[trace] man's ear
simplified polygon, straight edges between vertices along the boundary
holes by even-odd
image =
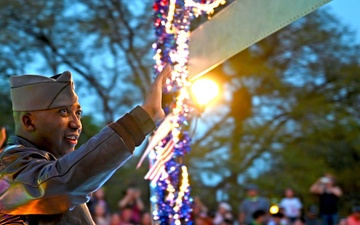
[[[35,125],[33,124],[32,115],[29,113],[27,113],[23,115],[21,119],[23,126],[26,130],[30,131],[34,131],[35,129]]]

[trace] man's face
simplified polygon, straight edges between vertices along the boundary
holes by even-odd
[[[49,110],[36,111],[31,113],[35,129],[32,133],[32,140],[29,141],[33,142],[39,149],[47,151],[53,154],[57,157],[60,157],[74,150],[77,143],[82,129],[81,118],[82,111],[78,102],[70,106],[66,106]]]

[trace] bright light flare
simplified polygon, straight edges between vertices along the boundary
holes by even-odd
[[[277,205],[273,205],[269,208],[271,209],[269,210],[271,214],[275,214],[279,212],[279,207]]]
[[[212,80],[206,78],[202,78],[193,82],[191,88],[192,95],[195,97],[197,103],[201,105],[206,105],[215,98],[216,98],[219,93],[219,88],[217,84]]]

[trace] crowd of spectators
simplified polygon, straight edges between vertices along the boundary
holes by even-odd
[[[340,187],[335,184],[335,178],[330,174],[326,174],[320,178],[309,188],[309,193],[316,195],[318,199],[318,205],[311,205],[308,209],[304,209],[301,200],[296,195],[293,189],[289,188],[285,188],[283,197],[276,205],[277,211],[271,211],[272,205],[268,198],[261,196],[257,185],[248,185],[247,189],[246,196],[239,205],[238,209],[232,210],[231,206],[226,202],[220,202],[215,213],[210,213],[200,200],[195,201],[194,212],[194,224],[197,225],[360,225],[360,206],[354,206],[350,215],[344,218],[340,219],[338,215],[338,205],[339,199],[342,195],[342,191]]]
[[[263,196],[256,185],[248,185],[246,191],[246,196],[235,210],[228,202],[221,201],[212,211],[198,197],[194,197],[192,216],[193,225],[360,225],[360,206],[354,206],[350,215],[341,219],[338,218],[338,200],[342,194],[341,188],[335,185],[335,179],[329,174],[327,174],[319,179],[310,187],[310,193],[318,196],[319,206],[312,205],[305,211],[302,201],[296,195],[293,189],[286,188],[282,199],[277,203],[278,211],[274,212],[270,210],[271,206],[269,199]],[[146,209],[142,198],[140,189],[134,186],[129,186],[123,196],[118,203],[118,211],[111,212],[107,203],[104,198],[104,190],[102,187],[92,195],[91,199],[88,203],[89,208],[94,220],[97,225],[152,225],[152,219],[150,209]]]
[[[107,202],[105,201],[104,196],[104,188],[101,188],[92,194],[90,201],[87,204],[94,221],[98,225],[151,225],[151,220],[152,220],[150,212],[146,211],[141,195],[141,190],[134,186],[129,186],[126,191],[123,197],[119,200],[118,205],[118,210],[115,212],[111,212]]]

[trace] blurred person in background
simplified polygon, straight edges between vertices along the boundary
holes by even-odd
[[[220,202],[218,206],[218,208],[215,214],[215,216],[213,220],[213,224],[216,225],[224,225],[233,224],[233,216],[231,211],[232,209],[230,205],[228,203],[224,202]]]
[[[121,210],[125,208],[129,209],[129,207],[132,211],[132,215],[131,220],[135,223],[140,223],[141,215],[145,207],[143,202],[141,198],[141,190],[134,185],[131,185],[126,189],[124,197],[119,201],[118,205],[120,209]]]
[[[194,197],[194,201],[192,207],[192,218],[194,221],[199,217],[203,217],[207,215],[208,215],[208,209],[205,205],[200,199],[199,197]]]
[[[121,225],[121,219],[119,213],[112,213],[110,217],[110,225]]]
[[[251,225],[264,225],[266,224],[267,214],[264,210],[256,210],[252,215],[252,220],[250,224]]]
[[[266,224],[269,225],[288,225],[288,221],[285,217],[283,213],[279,212],[276,213],[271,215],[271,216],[268,223]]]
[[[247,196],[241,203],[239,209],[239,214],[238,221],[239,225],[249,225],[251,224],[253,219],[253,215],[257,210],[261,210],[265,212],[265,222],[267,222],[269,213],[270,205],[269,200],[266,198],[259,195],[258,191],[258,187],[255,185],[249,185],[247,188]]]
[[[133,217],[133,211],[131,207],[130,206],[126,206],[120,210],[120,217],[121,223],[119,224],[124,225],[135,225],[139,223],[137,222],[132,219]]]
[[[305,224],[308,225],[320,225],[322,224],[318,217],[318,207],[314,205],[310,205],[307,210],[306,210],[304,214]]]
[[[97,225],[109,225],[110,221],[110,216],[107,212],[105,205],[101,204],[102,203],[97,203],[94,208],[94,212],[93,219],[96,224]]]
[[[357,205],[353,207],[352,210],[351,214],[347,217],[345,221],[346,221],[346,225],[360,225],[360,205]]]
[[[101,205],[106,211],[106,213],[109,213],[109,208],[108,204],[105,199],[105,191],[103,186],[93,193],[92,194],[90,199],[87,205],[92,216],[96,215],[95,214],[95,209],[96,205]]]
[[[310,192],[318,196],[319,198],[319,212],[323,225],[336,225],[338,222],[338,205],[339,199],[342,195],[342,191],[340,187],[335,185],[335,178],[331,174],[327,174],[324,176],[319,178],[316,182],[312,184],[310,188]]]
[[[151,225],[152,223],[152,217],[150,212],[143,212],[141,216],[141,220],[140,224],[143,225]]]
[[[287,188],[285,191],[285,197],[280,201],[279,205],[283,210],[284,215],[288,220],[291,224],[301,217],[301,213],[302,205],[301,201],[296,197],[294,196],[294,192],[291,188]]]

